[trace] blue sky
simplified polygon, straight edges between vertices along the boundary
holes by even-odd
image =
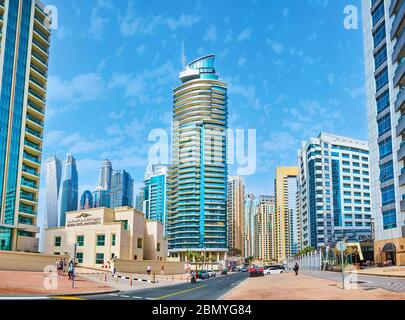
[[[361,27],[357,30],[346,30],[343,25],[345,5],[356,5],[360,11],[360,0],[255,0],[247,1],[215,0],[134,1],[114,0],[46,0],[45,4],[55,5],[58,9],[58,28],[52,36],[44,146],[44,158],[53,153],[64,159],[68,151],[78,159],[80,191],[97,187],[98,171],[103,159],[110,158],[115,169],[127,169],[135,180],[135,190],[140,187],[147,162],[148,136],[151,129],[160,128],[170,130],[173,87],[179,84],[178,74],[181,69],[181,49],[183,40],[188,61],[206,54],[216,53],[216,69],[221,78],[229,83],[229,126],[234,129],[257,129],[257,174],[245,178],[247,191],[259,194],[269,194],[273,192],[275,165],[295,165],[297,151],[301,142],[324,131],[367,140],[366,122],[367,118],[364,96],[363,48]],[[39,205],[42,212],[44,191]],[[232,166],[229,174],[235,174]]]

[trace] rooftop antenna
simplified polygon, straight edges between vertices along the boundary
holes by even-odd
[[[182,41],[182,54],[181,61],[182,59],[182,64],[183,70],[186,66],[186,58],[184,45],[184,41]]]

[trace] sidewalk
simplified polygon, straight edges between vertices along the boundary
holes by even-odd
[[[358,274],[367,275],[377,276],[392,277],[401,277],[405,278],[405,267],[376,267],[374,268],[369,268],[360,270],[356,270]]]
[[[263,277],[250,278],[223,297],[224,300],[317,300],[405,300],[405,293],[397,293],[375,288],[372,290],[366,290],[360,286],[356,289],[342,290],[340,283],[324,279],[312,277],[300,274],[298,277],[291,273],[276,275],[271,275]]]
[[[104,284],[100,284],[85,278],[77,276],[75,280],[75,288],[72,290],[72,282],[68,278],[67,273],[63,276],[51,276],[47,273],[37,272],[4,271],[0,271],[0,296],[21,296],[28,295],[32,296],[39,295],[44,295],[48,296],[57,295],[76,295],[114,292],[117,290]],[[55,286],[51,287],[53,283]]]

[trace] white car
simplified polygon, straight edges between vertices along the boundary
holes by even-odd
[[[209,278],[214,277],[216,277],[216,272],[212,271],[213,270],[208,270],[207,272],[209,276]]]
[[[285,273],[285,271],[276,267],[267,267],[269,268],[265,268],[264,273],[264,275],[281,274]]]

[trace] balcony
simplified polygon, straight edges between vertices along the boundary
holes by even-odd
[[[24,164],[22,169],[23,173],[26,173],[37,178],[39,177],[39,175],[35,169],[25,165]]]
[[[405,28],[401,35],[397,40],[397,42],[395,46],[394,47],[392,58],[394,62],[398,61],[402,58],[401,57],[405,56]]]
[[[397,98],[395,102],[395,110],[396,112],[400,110],[403,106],[404,108],[405,100],[405,88],[398,93]]]
[[[20,205],[19,212],[22,213],[36,216],[37,214],[35,210],[29,206],[24,205]]]
[[[391,40],[393,40],[396,36],[397,38],[402,30],[400,29],[402,28],[403,30],[404,24],[403,26],[405,15],[405,5],[402,5],[397,13],[396,13],[394,21],[392,25],[391,36]]]
[[[394,15],[397,11],[401,2],[403,1],[401,0],[392,0],[391,3],[389,10],[389,12],[390,16]]]
[[[33,116],[29,114],[27,114],[26,119],[34,123],[41,128],[43,128],[43,121],[40,120]]]
[[[40,164],[41,163],[39,159],[36,157],[29,154],[25,152],[23,154],[23,158],[36,164]]]
[[[31,68],[35,71],[36,71],[37,74],[39,74],[39,76],[43,78],[44,81],[46,81],[47,77],[47,72],[44,71],[39,68],[33,64],[31,64]]]
[[[36,190],[38,190],[38,186],[34,181],[28,180],[24,178],[22,178],[21,182],[21,186]]]
[[[21,192],[20,194],[20,198],[21,200],[25,200],[33,203],[37,203],[38,201],[34,194],[29,193],[25,192]]]
[[[404,85],[405,83],[405,61],[404,61],[400,64],[399,64],[396,70],[394,78],[394,87],[400,86],[400,87]]]
[[[402,115],[398,121],[398,123],[396,129],[396,135],[399,136],[404,132],[405,128],[405,115]]]
[[[39,145],[31,142],[27,140],[24,141],[25,146],[26,146],[31,149],[37,154],[40,154],[42,152],[41,149]]]
[[[34,137],[34,140],[42,140],[42,134],[39,132],[30,128],[26,127],[26,128],[25,132]]]
[[[402,141],[400,148],[397,153],[398,161],[400,161],[404,160],[405,156],[405,143],[403,142]]]
[[[33,43],[37,48],[41,50],[42,53],[46,56],[50,55],[49,54],[49,52],[47,48],[46,48],[35,39],[33,39]]]
[[[33,88],[37,90],[40,95],[45,95],[46,91],[45,85],[46,84],[42,83],[33,77],[31,75],[29,79],[34,85]]]
[[[34,110],[37,115],[39,114],[42,118],[44,116],[44,112],[43,108],[41,108],[37,106],[30,102],[29,101],[27,107],[32,110]]]

